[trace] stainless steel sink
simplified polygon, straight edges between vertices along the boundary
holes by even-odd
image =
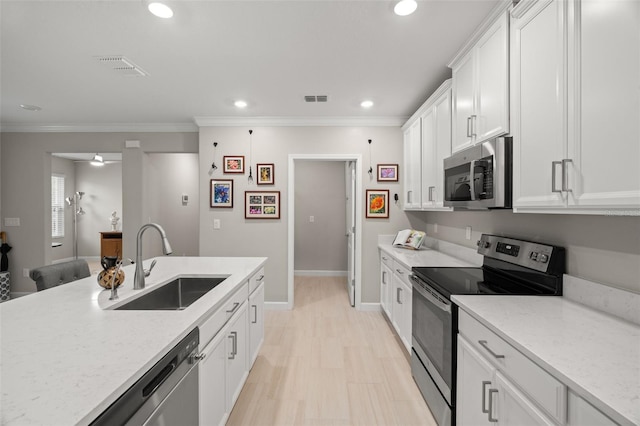
[[[184,277],[178,278],[142,296],[115,308],[115,310],[183,310],[221,283],[229,276],[199,278],[191,277]]]

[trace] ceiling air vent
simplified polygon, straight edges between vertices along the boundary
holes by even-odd
[[[129,76],[147,76],[148,74],[138,66],[132,62],[132,61],[121,55],[113,55],[111,56],[100,56],[96,57],[97,60],[107,66],[118,74]]]
[[[306,95],[305,97],[304,95],[305,102],[311,103],[316,102],[327,102],[328,98],[327,95]]]

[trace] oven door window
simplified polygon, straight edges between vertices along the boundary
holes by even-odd
[[[482,159],[467,163],[445,170],[445,199],[448,201],[469,201],[487,199],[493,199],[493,157],[489,156]]]
[[[412,336],[420,347],[427,355],[429,359],[447,385],[451,390],[452,384],[452,316],[450,312],[444,311],[423,296],[415,289],[413,291],[413,311]]]

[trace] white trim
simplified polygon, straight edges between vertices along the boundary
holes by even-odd
[[[193,123],[121,123],[99,124],[68,124],[48,125],[16,123],[2,123],[0,126],[0,131],[4,133],[14,132],[17,133],[54,133],[67,132],[71,133],[82,132],[94,133],[115,132],[188,132],[194,133],[199,131],[198,126]]]
[[[291,310],[290,306],[289,308],[288,302],[264,302],[264,306],[265,310],[278,311]]]
[[[354,126],[359,127],[363,126],[368,127],[400,127],[407,119],[407,117],[307,117],[266,117],[194,117],[195,123],[200,127],[226,127],[239,126],[244,127],[250,125],[254,126],[275,127],[287,127],[291,126],[298,127],[327,127]]]
[[[382,310],[380,303],[361,303],[359,309],[357,310],[361,311],[376,312],[381,312]]]
[[[289,196],[288,209],[288,248],[287,252],[288,262],[287,270],[288,282],[288,288],[287,301],[289,309],[293,309],[294,303],[294,254],[295,240],[294,236],[295,222],[295,160],[302,160],[333,161],[356,161],[356,192],[355,197],[356,215],[355,230],[356,228],[355,243],[355,251],[354,268],[356,276],[355,281],[355,306],[356,310],[360,310],[361,303],[362,269],[362,236],[363,224],[362,222],[363,210],[361,199],[363,192],[362,163],[362,154],[289,154],[288,159],[288,192]]]
[[[294,273],[295,276],[310,276],[333,277],[346,277],[349,271],[342,271],[320,270],[295,270]]]

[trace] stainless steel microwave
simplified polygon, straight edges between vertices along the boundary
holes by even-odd
[[[503,137],[487,141],[458,152],[444,160],[444,205],[456,209],[480,210],[484,209],[511,208],[512,196],[512,137]]]

